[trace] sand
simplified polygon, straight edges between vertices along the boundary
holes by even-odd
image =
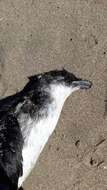
[[[9,95],[21,90],[28,80],[27,77],[36,73],[57,69],[65,68],[80,77],[91,80],[93,83],[93,87],[88,91],[79,91],[73,94],[66,102],[61,115],[59,122],[55,131],[49,140],[37,163],[35,168],[24,184],[24,189],[27,190],[107,190],[107,1],[105,0],[23,0],[0,0],[0,94],[1,98]]]

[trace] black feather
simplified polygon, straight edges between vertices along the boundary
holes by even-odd
[[[3,180],[4,178],[5,180],[7,176],[7,178],[10,182],[10,184],[17,187],[18,181],[19,176],[21,176],[23,171],[22,170],[22,155],[23,139],[19,125],[17,120],[11,113],[10,115],[8,114],[1,120],[0,121],[0,173],[2,177],[3,173],[4,173],[4,177],[3,179],[0,176],[0,183],[3,183],[2,179]],[[7,182],[4,180],[5,184]]]

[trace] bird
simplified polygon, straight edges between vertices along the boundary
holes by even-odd
[[[72,73],[64,69],[59,70],[54,70],[38,74],[28,77],[29,81],[24,87],[24,88],[15,94],[11,95],[0,100],[0,190],[16,190],[21,187],[35,165],[38,158],[47,142],[49,138],[52,134],[57,125],[65,100],[75,91],[82,89],[86,90],[91,88],[92,82],[88,80],[83,80],[77,77]]]

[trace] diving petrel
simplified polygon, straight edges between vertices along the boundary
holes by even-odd
[[[89,89],[92,85],[91,81],[83,80],[78,78],[73,74],[63,69],[64,70],[55,70],[36,75],[29,77],[29,81],[23,89],[19,92],[13,95],[0,100],[0,190],[15,190],[22,185],[24,181],[34,167],[37,160],[40,154],[56,126],[63,106],[65,101],[70,94],[75,91],[81,89]]]

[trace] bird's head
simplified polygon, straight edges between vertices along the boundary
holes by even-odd
[[[55,70],[44,74],[45,79],[50,83],[51,89],[53,96],[60,100],[62,96],[62,99],[66,100],[66,99],[71,93],[80,89],[84,90],[84,89],[86,90],[90,88],[91,88],[92,84],[93,83],[87,80],[83,80],[79,78],[78,78],[73,74],[64,69],[62,70]]]
[[[36,87],[38,83],[39,88],[45,89],[49,88],[54,96],[55,97],[60,99],[61,97],[65,99],[73,92],[80,89],[84,90],[84,89],[86,90],[90,88],[91,88],[92,84],[93,83],[87,80],[83,80],[79,78],[78,78],[73,74],[72,73],[67,71],[68,70],[62,69],[64,70],[55,70],[51,71],[41,74],[39,74],[35,76],[31,76],[30,79],[31,81],[36,82]]]

